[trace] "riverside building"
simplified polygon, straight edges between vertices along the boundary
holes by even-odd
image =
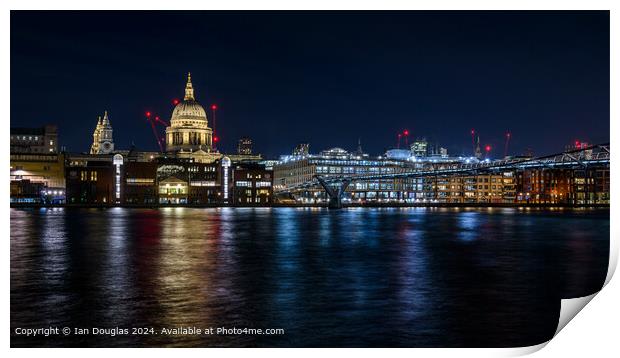
[[[57,130],[56,125],[47,125],[40,128],[10,128],[10,203],[63,203],[65,198],[64,153],[58,153]]]
[[[456,204],[481,203],[497,204],[502,203],[562,204],[573,205],[596,204],[609,204],[610,180],[609,167],[604,168],[572,169],[547,169],[505,170],[494,173],[468,174],[460,174],[436,176],[354,180],[348,186],[343,199],[345,203],[385,202],[406,203],[452,203]],[[394,149],[379,157],[360,156],[340,148],[333,148],[317,154],[282,156],[278,162],[274,164],[274,191],[282,201],[294,201],[298,203],[326,203],[328,198],[323,188],[319,185],[309,186],[303,184],[311,182],[316,174],[325,178],[333,177],[362,175],[393,174],[405,171],[419,170],[430,171],[437,169],[455,167],[463,163],[476,162],[476,158],[450,158],[444,155],[416,158],[405,150]]]
[[[58,140],[57,125],[47,125],[39,128],[20,128],[14,127],[10,128],[10,153],[31,154],[54,154],[58,152]]]
[[[273,166],[274,172],[274,192],[286,190],[303,184],[312,181],[315,175],[326,176],[389,174],[402,172],[407,168],[413,168],[417,163],[410,161],[380,157],[372,158],[362,153],[350,153],[341,148],[332,148],[316,154],[307,154],[297,150],[293,153],[299,153],[303,155],[282,156],[279,162]],[[349,201],[382,200],[397,199],[402,183],[402,179],[382,179],[376,180],[352,183],[347,190],[349,194],[345,200]],[[299,202],[318,203],[327,201],[327,196],[320,186],[301,189],[295,198]]]
[[[154,155],[150,152],[128,151],[124,155],[119,153],[107,155],[73,155],[67,161],[66,171],[67,183],[67,204],[96,205],[220,205],[224,204],[237,205],[265,205],[272,202],[272,171],[256,163],[233,162],[227,157],[208,163],[197,162],[190,158],[179,158]]]

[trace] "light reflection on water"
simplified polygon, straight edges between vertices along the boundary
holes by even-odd
[[[77,327],[172,327],[183,326],[212,327],[285,328],[284,336],[147,336],[39,338],[10,337],[13,346],[402,346],[520,346],[536,344],[549,339],[555,330],[560,298],[588,295],[599,289],[606,275],[609,231],[609,210],[546,210],[430,208],[358,208],[338,210],[291,208],[238,208],[196,209],[188,208],[138,209],[11,209],[11,327],[39,327],[49,325]]]

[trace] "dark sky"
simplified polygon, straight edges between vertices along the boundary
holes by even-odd
[[[139,149],[157,150],[157,145],[143,114],[148,109],[169,121],[173,98],[182,98],[187,72],[191,71],[197,98],[203,106],[218,103],[217,129],[222,141],[220,149],[232,151],[239,136],[252,136],[256,150],[269,156],[287,153],[299,142],[310,142],[312,152],[336,146],[354,150],[360,137],[365,150],[376,155],[395,145],[397,133],[408,127],[413,137],[424,136],[458,154],[471,152],[470,128],[478,130],[483,144],[492,144],[496,156],[503,153],[505,131],[512,131],[511,153],[519,154],[529,147],[537,154],[556,153],[573,141],[609,142],[609,12],[158,12],[39,12],[11,11],[11,126],[39,126],[49,122],[59,125],[60,143],[70,151],[88,151],[97,117],[108,109],[117,148],[128,148],[132,140]]]

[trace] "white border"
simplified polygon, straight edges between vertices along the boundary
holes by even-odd
[[[237,0],[221,1],[174,1],[152,0],[144,3],[115,0],[85,2],[76,0],[36,1],[18,1],[10,0],[2,2],[3,10],[0,23],[3,30],[0,36],[2,44],[2,98],[9,99],[10,92],[10,9],[30,10],[41,9],[124,9],[128,10],[147,9],[211,9],[216,10],[231,9],[236,10],[247,9],[251,10],[286,9],[299,10],[324,9],[441,10],[611,10],[611,63],[617,62],[618,18],[615,14],[618,1],[551,1],[547,0],[497,1],[470,0],[466,1],[432,1],[422,2],[385,0],[381,1],[340,1],[336,0],[292,1],[279,0],[243,1]],[[563,330],[537,355],[549,357],[590,354],[594,351],[611,353],[617,351],[617,340],[620,294],[620,285],[616,282],[609,283],[617,263],[620,232],[618,223],[611,219],[612,246],[610,268],[604,293],[593,298],[593,303],[589,305]],[[410,349],[373,350],[369,349],[342,350],[330,349],[211,349],[207,351],[197,349],[185,349],[181,354],[193,356],[213,355],[228,356],[245,353],[254,355],[274,357],[313,357],[318,354],[354,354],[358,356],[372,356],[385,353],[398,356],[420,355],[433,357],[456,356],[474,357],[501,356],[530,353],[548,344],[518,349]],[[8,205],[2,208],[5,237],[3,248],[5,258],[2,279],[5,294],[2,298],[3,307],[2,316],[6,326],[10,326],[10,289],[9,210]],[[99,349],[71,349],[39,350],[31,349],[9,350],[10,335],[6,332],[1,338],[8,352],[15,355],[31,355],[74,356],[87,354],[102,357],[112,352]],[[157,357],[170,354],[166,349],[150,349],[134,350],[123,349],[113,351],[123,354],[146,354]],[[9,136],[10,101],[4,100],[6,114],[2,123],[4,136]],[[0,141],[0,149],[5,168],[9,166],[9,141]],[[611,74],[611,98],[617,98],[618,73],[612,65]],[[618,123],[611,120],[611,142],[618,138]],[[9,195],[9,182],[5,177],[5,184],[0,187],[7,203]],[[611,188],[619,188],[620,176],[613,174]],[[611,118],[617,118],[617,106],[611,101]],[[620,199],[617,190],[612,190],[612,203],[618,203]],[[618,210],[612,205],[611,216],[615,218]],[[616,173],[616,168],[612,162],[612,172]],[[115,26],[112,22],[103,26]]]

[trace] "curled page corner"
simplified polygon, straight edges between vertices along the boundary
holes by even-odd
[[[598,293],[599,292],[586,296],[576,298],[566,299],[562,299],[561,302],[560,316],[559,317],[558,324],[554,337],[587,305]]]
[[[619,250],[619,241],[617,238],[618,236],[614,234],[610,239],[610,244],[609,259],[608,270],[605,281],[603,285],[603,288],[609,283],[614,274],[617,267]]]
[[[559,318],[557,327],[553,337],[547,341],[536,345],[530,346],[507,349],[502,356],[511,357],[529,355],[543,349],[572,319],[599,293],[597,292],[588,296],[561,300],[561,305]]]
[[[535,345],[523,347],[513,348],[509,348],[505,349],[502,355],[506,357],[515,357],[528,355],[536,352],[540,350],[546,346],[550,341],[551,340]]]

